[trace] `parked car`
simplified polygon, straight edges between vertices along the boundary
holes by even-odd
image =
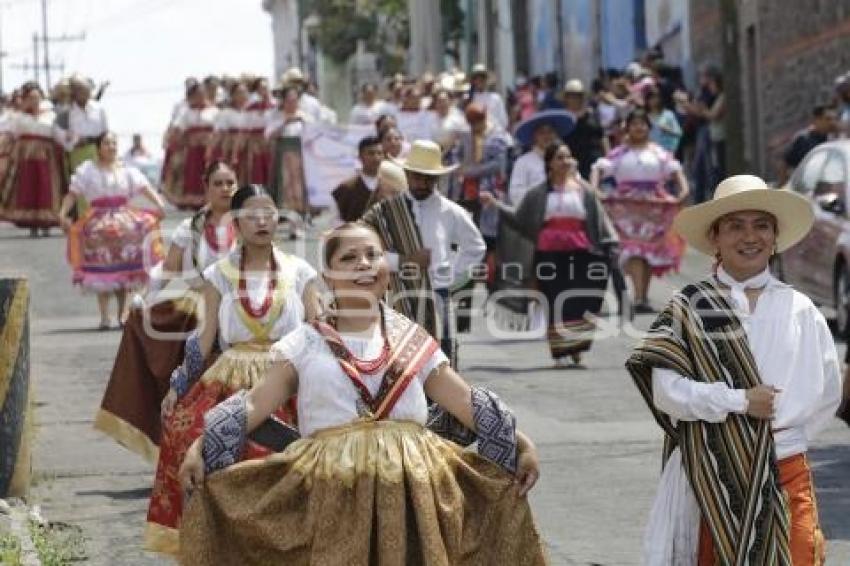
[[[850,190],[850,140],[841,140],[822,144],[811,150],[796,169],[785,187],[806,197],[811,201],[816,216],[811,232],[798,244],[781,254],[776,269],[782,279],[810,297],[835,324],[835,330],[842,335],[848,331],[850,300],[850,217],[848,213],[848,201]]]

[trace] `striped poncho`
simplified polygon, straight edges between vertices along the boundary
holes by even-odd
[[[789,545],[789,513],[780,485],[770,421],[730,413],[724,422],[682,421],[674,425],[669,416],[654,406],[652,388],[652,368],[669,368],[690,379],[706,383],[723,382],[731,388],[748,389],[760,384],[761,380],[742,325],[713,279],[685,287],[676,294],[652,325],[645,338],[628,359],[626,366],[657,421],[665,432],[665,459],[677,445],[681,450],[683,466],[705,522],[711,533],[719,562],[724,565],[791,565]]]

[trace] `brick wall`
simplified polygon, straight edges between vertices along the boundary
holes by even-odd
[[[754,24],[757,31],[758,117],[746,117],[741,123],[752,124],[757,118],[761,133],[761,174],[775,178],[777,158],[793,134],[808,123],[811,109],[814,105],[830,100],[833,94],[833,82],[836,76],[850,70],[850,0],[740,0],[739,4],[743,68],[746,74],[745,29]],[[722,30],[718,0],[690,0],[690,13],[692,56],[696,69],[706,63],[722,63]],[[742,98],[749,101],[748,77],[741,77]]]
[[[759,0],[758,31],[760,35],[760,53],[761,109],[764,144],[772,165],[779,153],[794,133],[808,123],[811,109],[814,105],[830,100],[833,94],[833,82],[836,76],[850,70],[850,0]]]

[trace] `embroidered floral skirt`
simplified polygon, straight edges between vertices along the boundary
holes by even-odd
[[[659,277],[670,271],[678,271],[686,246],[684,240],[672,230],[673,220],[680,209],[681,205],[668,199],[661,198],[654,194],[639,194],[619,189],[605,199],[605,208],[617,231],[620,241],[620,260],[622,264],[632,258],[641,258],[647,262],[653,275]]]
[[[122,338],[110,378],[93,426],[108,435],[128,449],[155,463],[158,457],[161,431],[161,403],[169,388],[171,372],[183,361],[185,337],[195,326],[196,298],[188,293],[185,298],[165,301],[152,306],[132,309],[124,326]]]
[[[163,424],[157,468],[148,513],[145,535],[145,549],[170,554],[176,554],[179,546],[178,530],[183,508],[183,494],[178,478],[178,472],[189,446],[203,433],[204,416],[207,411],[237,391],[250,388],[264,377],[271,363],[270,344],[238,344],[223,353],[178,403],[170,418]],[[271,450],[249,440],[243,455],[244,459],[259,458],[271,455]],[[277,413],[278,417],[288,423],[295,422],[291,410],[280,408]]]
[[[149,277],[148,270],[163,259],[163,248],[159,230],[159,221],[156,214],[128,207],[125,200],[114,206],[98,206],[96,200],[83,218],[77,221],[70,230],[67,247],[68,260],[73,270],[73,282],[88,291],[101,292],[139,288],[147,284]]]
[[[395,421],[359,422],[323,431],[291,444],[284,452],[259,461],[244,462],[210,476],[190,500],[180,532],[180,563],[200,566],[224,564],[349,565],[517,565],[532,566],[546,564],[543,544],[536,529],[528,501],[518,495],[512,478],[496,465],[441,438],[416,423]]]

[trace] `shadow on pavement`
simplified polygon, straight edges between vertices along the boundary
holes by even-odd
[[[123,330],[117,326],[102,330],[96,327],[72,328],[62,328],[43,331],[42,334],[47,335],[79,334],[101,334]]]
[[[100,496],[107,497],[114,500],[122,500],[145,499],[150,498],[152,492],[152,488],[147,487],[145,488],[141,488],[125,490],[93,490],[77,491],[75,495],[82,496]]]
[[[826,538],[832,540],[850,540],[850,452],[845,445],[832,445],[809,450],[813,470],[814,482],[816,487],[819,516]]]
[[[583,371],[589,368],[584,365],[568,365],[561,367],[556,367],[553,363],[548,365],[532,367],[516,368],[502,365],[498,366],[486,365],[462,365],[463,372],[472,371],[481,371],[497,373],[508,373],[515,374],[534,373],[544,371]]]

